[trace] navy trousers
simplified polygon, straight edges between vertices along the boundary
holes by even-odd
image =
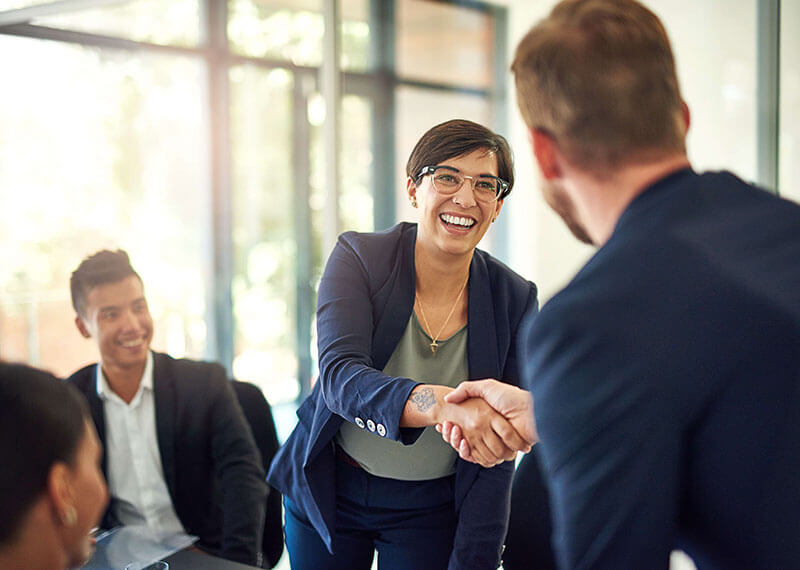
[[[336,527],[333,537],[331,554],[304,514],[286,497],[284,498],[286,543],[292,570],[370,570],[375,551],[378,552],[378,570],[446,570],[453,543],[457,522],[454,504],[454,476],[427,481],[402,481],[374,476],[341,460],[337,460],[337,500]]]

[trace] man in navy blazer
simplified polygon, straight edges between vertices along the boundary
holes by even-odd
[[[526,322],[519,351],[524,385],[531,388],[554,518],[554,543],[561,568],[668,568],[671,549],[687,551],[698,568],[796,568],[800,560],[800,224],[800,207],[752,186],[726,172],[697,174],[690,167],[684,146],[690,115],[682,100],[667,34],[657,17],[635,0],[566,0],[520,42],[513,65],[519,104],[544,181],[543,195],[577,236],[600,247],[567,287]],[[483,391],[500,406],[515,407],[493,384],[484,383],[461,394]]]
[[[109,482],[111,501],[102,521],[105,529],[121,524],[144,524],[157,533],[185,532],[200,537],[197,546],[219,556],[252,565],[260,564],[262,534],[267,487],[252,435],[223,368],[217,364],[180,359],[149,351],[153,328],[141,280],[131,266],[126,252],[104,250],[84,260],[72,276],[71,287],[77,327],[83,336],[96,340],[102,361],[83,368],[68,378],[86,396],[98,434],[104,445],[103,470]]]

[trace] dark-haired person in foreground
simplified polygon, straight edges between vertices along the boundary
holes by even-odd
[[[0,570],[54,570],[79,567],[88,560],[94,550],[94,541],[89,532],[97,525],[108,500],[108,492],[100,468],[101,448],[85,402],[75,389],[45,372],[22,365],[0,363],[0,519]]]
[[[478,398],[457,405],[444,403],[443,396],[464,379],[490,377],[517,383],[516,336],[524,312],[537,310],[537,287],[476,247],[500,212],[513,184],[512,156],[504,138],[469,120],[452,120],[431,128],[420,138],[407,163],[407,197],[419,213],[419,224],[402,223],[380,233],[342,233],[329,259],[319,287],[317,315],[320,379],[298,411],[299,424],[273,462],[268,480],[285,494],[287,547],[293,570],[369,570],[377,549],[379,570],[497,569],[507,524],[514,453],[503,440],[527,446],[513,425]],[[429,426],[448,419],[462,426],[480,466],[460,460]]]
[[[691,167],[684,147],[690,114],[681,97],[670,45],[663,25],[654,14],[635,0],[566,0],[522,39],[513,64],[519,106],[531,137],[535,158],[544,179],[544,196],[579,237],[600,248],[569,285],[528,322],[520,349],[525,383],[531,388],[553,507],[555,544],[562,568],[667,568],[672,548],[685,550],[699,568],[794,569],[800,561],[800,236],[800,206],[748,184],[728,172],[696,173]],[[481,387],[497,391],[498,386],[487,382]]]
[[[84,337],[95,340],[102,361],[79,370],[68,379],[86,396],[99,435],[106,448],[102,466],[108,478],[111,501],[102,526],[139,524],[164,534],[185,532],[199,537],[198,547],[221,557],[253,565],[259,565],[266,493],[264,473],[251,433],[223,368],[217,364],[178,359],[149,350],[154,330],[141,279],[133,269],[125,252],[103,250],[85,259],[73,273],[70,284],[77,328]]]

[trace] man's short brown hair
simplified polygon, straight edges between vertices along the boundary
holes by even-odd
[[[121,249],[116,251],[102,250],[84,259],[72,274],[70,281],[71,298],[73,307],[77,314],[82,317],[86,316],[85,312],[87,301],[87,297],[91,289],[99,285],[103,285],[120,281],[132,275],[142,280],[131,265],[128,254]]]
[[[655,152],[672,151],[685,152],[685,128],[682,118],[682,101],[671,47],[664,27],[655,14],[635,0],[564,0],[556,5],[548,17],[536,24],[520,42],[511,69],[515,76],[518,104],[523,118],[529,127],[542,130],[555,138],[568,157],[585,167],[608,168]]]

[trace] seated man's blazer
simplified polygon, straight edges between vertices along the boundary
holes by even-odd
[[[186,532],[199,537],[198,546],[224,558],[249,564],[258,564],[260,557],[265,501],[268,492],[263,471],[252,435],[223,368],[217,364],[178,359],[154,352],[153,380],[157,438],[166,484],[176,513]],[[100,440],[105,442],[105,426],[103,404],[96,390],[97,365],[88,365],[68,378],[86,396]],[[107,528],[116,525],[109,506],[103,518],[103,526]],[[106,456],[103,457],[103,472],[107,474]]]

